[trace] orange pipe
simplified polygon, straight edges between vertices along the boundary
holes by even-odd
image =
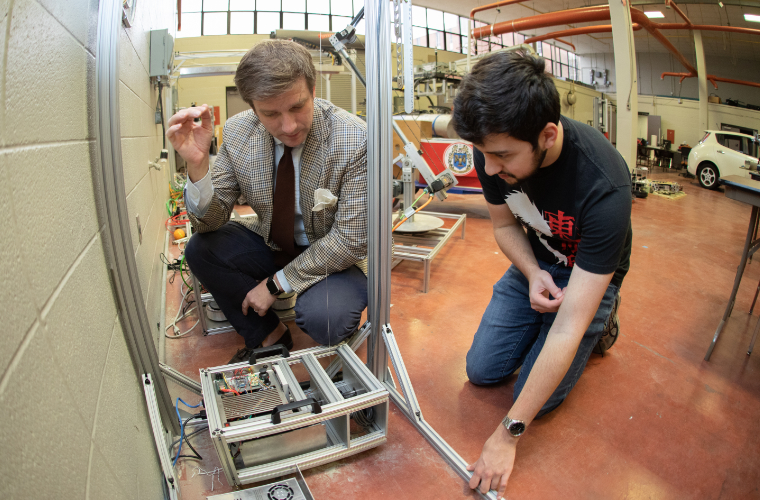
[[[556,40],[562,43],[571,47],[572,47],[573,51],[576,51],[576,49],[575,45],[568,41],[558,38],[555,37]]]
[[[532,16],[482,27],[473,30],[472,37],[476,39],[487,36],[568,24],[610,20],[609,6],[595,6],[568,10]],[[690,21],[671,0],[669,0],[670,5],[676,8],[678,13],[687,23],[654,23],[641,10],[630,8],[632,21],[642,27],[671,52],[688,71],[685,75],[681,73],[669,75],[665,72],[662,76],[678,76],[683,78],[697,76],[697,71],[669,40],[659,31],[663,29],[688,29],[692,30],[732,32],[745,34],[760,35],[760,30],[756,29],[725,26],[703,25],[693,25]],[[588,34],[583,32],[584,28],[577,28],[569,30],[565,30],[527,39],[526,44],[541,40],[571,34]],[[738,80],[724,79],[708,74],[707,79],[717,88],[717,81],[760,87],[760,84]],[[602,27],[586,27],[586,30],[601,29],[597,32],[607,31],[606,26]],[[507,3],[517,3],[521,0],[506,0]],[[488,9],[497,4],[491,4]]]
[[[612,25],[596,25],[598,26],[593,26],[574,28],[571,29],[558,31],[525,39],[524,43],[528,44],[549,39],[555,39],[560,40],[557,37],[571,36],[589,34],[612,32]],[[638,31],[643,28],[637,22],[632,25],[634,31]]]
[[[686,24],[690,26],[693,24],[692,23],[688,18],[684,12],[676,5],[675,1],[671,0],[665,0],[665,3],[666,7],[672,7],[686,23]]]
[[[684,23],[651,23],[659,30],[675,30],[684,29],[704,31],[710,31],[729,32],[753,35],[760,35],[760,29],[746,28],[730,26],[702,25],[688,25]]]
[[[594,6],[538,15],[499,23],[474,29],[472,37],[476,39],[492,35],[496,35],[540,28],[551,27],[565,24],[602,21],[610,19],[608,6]]]
[[[657,23],[652,22],[645,14],[643,11],[631,8],[630,10],[632,21],[633,21],[641,25],[657,40],[673,54],[690,73],[697,74],[697,71],[683,55],[656,27]]]
[[[708,74],[706,78],[708,80],[712,83],[715,89],[717,89],[717,82],[723,82],[756,87],[760,88],[760,83],[756,82],[747,81],[731,79],[720,77],[713,75]],[[666,72],[662,72],[661,78],[662,80],[666,76],[680,77],[680,83],[686,78],[692,78],[697,76],[696,74],[686,73]]]

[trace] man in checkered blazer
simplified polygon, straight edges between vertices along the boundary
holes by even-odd
[[[277,343],[293,348],[290,331],[270,308],[282,292],[297,292],[296,325],[321,344],[336,344],[356,330],[367,301],[366,262],[367,230],[366,127],[363,121],[326,101],[315,97],[316,72],[309,51],[292,41],[268,40],[258,44],[243,57],[234,78],[241,96],[253,108],[228,119],[213,168],[209,168],[209,148],[214,134],[208,105],[182,110],[170,119],[167,136],[188,165],[188,181],[184,194],[194,233],[184,252],[191,271],[209,291],[237,332],[245,338],[245,345],[230,362],[247,361],[252,349]],[[258,217],[230,221],[230,213],[241,194]],[[320,210],[314,211],[316,190],[326,193],[328,200]]]

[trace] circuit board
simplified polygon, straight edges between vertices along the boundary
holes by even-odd
[[[253,367],[238,368],[222,372],[216,374],[214,383],[226,419],[228,423],[270,413],[277,406],[289,402],[287,391],[276,382],[276,375],[265,365],[257,369]]]

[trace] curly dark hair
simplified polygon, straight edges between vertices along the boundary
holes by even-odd
[[[483,144],[485,137],[494,134],[507,134],[519,140],[529,142],[536,149],[540,133],[548,123],[558,124],[561,110],[560,98],[551,76],[545,72],[545,60],[522,51],[495,52],[480,60],[464,78],[454,102],[453,118],[455,130],[460,137],[476,144]]]

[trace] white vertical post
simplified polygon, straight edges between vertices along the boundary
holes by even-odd
[[[331,102],[331,74],[323,74],[322,77],[324,78],[325,82],[325,94],[326,100]]]
[[[708,86],[706,64],[701,32],[698,30],[694,30],[693,33],[695,45],[695,51],[698,75],[699,101],[699,112],[700,134],[709,128]],[[693,139],[698,141],[698,138]]]
[[[612,27],[615,62],[617,97],[617,124],[616,147],[627,163],[629,170],[634,169],[636,162],[636,148],[638,113],[638,95],[636,71],[636,57],[630,11],[627,3],[620,0],[609,0],[610,14]]]
[[[351,70],[351,113],[356,116],[357,110],[357,78],[355,72]],[[356,56],[356,50],[351,50],[350,56],[353,61]]]

